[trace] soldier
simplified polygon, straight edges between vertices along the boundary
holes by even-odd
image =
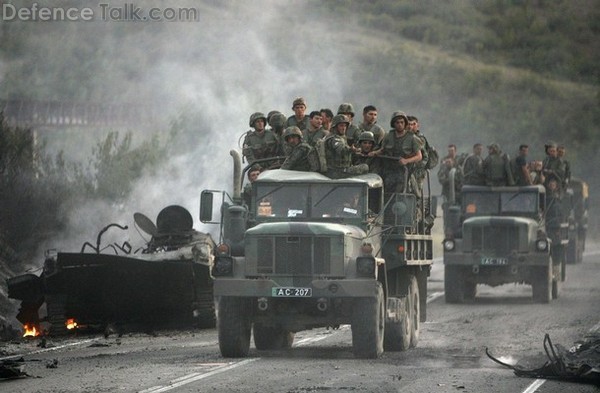
[[[321,108],[320,112],[322,116],[322,123],[324,130],[329,131],[330,131],[331,127],[331,122],[334,116],[332,110],[328,108]]]
[[[510,161],[510,165],[515,185],[520,186],[532,185],[533,184],[528,167],[527,158],[529,146],[525,144],[521,144],[519,147],[519,151],[516,157]]]
[[[294,115],[289,117],[287,120],[286,127],[296,126],[302,131],[308,128],[309,120],[309,116],[305,115],[306,107],[306,100],[302,97],[298,97],[293,101],[292,110],[294,111]]]
[[[335,115],[332,121],[332,132],[324,139],[326,162],[327,160],[327,170],[326,175],[331,178],[336,179],[364,173],[368,172],[368,166],[363,164],[352,166],[352,154],[359,150],[353,146],[348,145],[345,135],[350,121],[343,115]]]
[[[462,171],[463,175],[463,181],[465,185],[478,185],[482,186],[485,185],[485,177],[483,171],[483,159],[481,156],[483,150],[483,146],[480,142],[473,145],[472,152],[465,160]]]
[[[557,154],[559,158],[563,161],[565,172],[565,184],[569,184],[571,178],[571,174],[570,163],[565,159],[566,149],[564,145],[558,145],[557,148]]]
[[[377,120],[378,112],[376,107],[372,105],[368,105],[363,108],[363,122],[357,126],[361,132],[368,131],[372,132],[374,136],[376,146],[379,146],[385,135],[385,130],[381,126],[377,124]]]
[[[444,202],[443,206],[445,211],[446,208],[451,199],[450,191],[452,191],[450,179],[452,169],[455,169],[454,174],[454,199],[456,203],[460,202],[460,192],[462,188],[463,180],[463,175],[461,167],[458,165],[456,160],[447,156],[442,161],[437,174],[438,180],[442,187],[442,195],[444,198]]]
[[[418,124],[418,119],[414,116],[407,116],[408,120],[408,131],[414,134],[419,140],[422,146],[421,153],[423,157],[421,161],[415,163],[413,170],[416,179],[418,184],[418,188],[421,189],[423,185],[427,172],[429,160],[429,156],[428,151],[429,144],[425,136],[420,132]]]
[[[357,143],[358,138],[360,134],[360,131],[358,127],[352,123],[355,115],[352,104],[348,103],[342,103],[338,108],[337,115],[345,115],[349,121],[348,128],[346,132],[346,137],[348,145],[353,146]]]
[[[309,116],[309,126],[306,130],[302,131],[305,142],[314,147],[317,140],[325,137],[330,133],[322,128],[322,119],[321,112],[317,111],[312,111]]]
[[[448,153],[444,158],[443,156],[442,161],[447,160],[451,160],[453,166],[457,165],[457,148],[455,144],[449,144],[447,148]]]
[[[295,126],[292,126],[285,129],[283,136],[286,143],[291,149],[285,160],[281,166],[281,169],[304,171],[310,171],[310,167],[308,158],[308,154],[312,148],[308,143],[302,141],[303,135],[299,128]]]
[[[392,118],[390,124],[392,128],[384,137],[381,148],[377,151],[377,155],[383,155],[387,157],[383,159],[383,177],[386,194],[406,192],[412,192],[420,197],[420,189],[417,189],[415,185],[406,191],[404,185],[405,181],[414,184],[414,176],[412,173],[413,164],[422,160],[422,146],[420,140],[412,133],[407,131],[408,118],[404,112],[397,111],[392,114]],[[399,159],[389,159],[388,157],[393,157]],[[413,182],[409,181],[412,175]]]
[[[354,153],[352,161],[353,165],[363,164],[367,164],[369,168],[369,173],[381,174],[382,167],[381,158],[376,155],[375,150],[375,138],[372,132],[368,131],[363,131],[358,138],[358,144],[359,150]]]
[[[256,160],[278,156],[279,149],[279,141],[276,135],[270,130],[265,129],[266,122],[266,118],[263,113],[257,112],[251,115],[250,118],[249,125],[254,128],[254,131],[248,131],[244,139],[243,146],[243,154],[246,158],[249,164],[253,164]],[[262,163],[258,166],[262,168],[268,167],[273,164],[276,160],[272,162],[267,161]]]
[[[483,167],[486,186],[510,186],[514,185],[514,181],[510,167],[510,160],[507,154],[502,153],[500,146],[496,142],[488,146],[488,155],[483,162]]]
[[[554,141],[549,141],[545,146],[546,157],[543,161],[542,166],[542,173],[545,178],[544,184],[548,189],[548,182],[553,179],[556,179],[561,189],[565,187],[565,168],[564,163],[558,156],[557,145]]]
[[[243,199],[247,206],[250,206],[251,200],[252,187],[252,183],[257,179],[260,173],[261,172],[259,167],[257,166],[253,166],[248,170],[247,174],[248,182],[245,186],[243,192]]]

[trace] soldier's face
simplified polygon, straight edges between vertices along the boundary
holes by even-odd
[[[321,116],[319,115],[315,115],[314,117],[310,119],[310,123],[313,128],[317,129],[321,127],[323,122],[323,120]]]
[[[373,124],[376,123],[377,119],[377,111],[370,111],[364,114],[364,118],[365,122],[369,124]]]
[[[345,123],[340,123],[336,126],[336,130],[339,135],[345,135],[348,127],[349,126]]]
[[[406,120],[403,118],[399,118],[394,121],[394,126],[395,130],[401,132],[405,130],[406,128]]]
[[[418,125],[417,121],[416,121],[412,120],[414,121],[409,121],[409,129],[412,133],[413,131],[415,134],[418,129]]]
[[[300,137],[295,135],[290,135],[292,136],[288,136],[286,140],[289,145],[294,146],[298,145],[300,142]]]
[[[552,157],[557,157],[557,149],[554,147],[549,147],[547,150],[548,155]]]
[[[265,129],[265,123],[264,119],[258,119],[254,122],[254,126],[256,131],[261,131]]]
[[[306,106],[301,104],[299,105],[295,105],[293,108],[294,112],[296,117],[303,117],[305,114]]]
[[[260,171],[251,171],[248,176],[248,178],[250,182],[254,182],[256,180],[260,173]]]
[[[360,146],[361,144],[361,150],[364,152],[370,152],[372,149],[374,144],[370,141],[361,141]]]

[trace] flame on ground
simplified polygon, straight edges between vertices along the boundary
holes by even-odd
[[[78,325],[74,318],[70,318],[66,320],[65,324],[67,329],[70,330],[74,329],[78,327]]]
[[[40,335],[40,329],[33,323],[25,323],[23,326],[24,332],[23,337],[36,337]]]

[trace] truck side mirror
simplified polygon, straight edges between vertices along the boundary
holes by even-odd
[[[212,221],[213,207],[213,203],[214,195],[212,191],[205,190],[201,192],[200,205],[200,221],[204,223],[208,223]]]

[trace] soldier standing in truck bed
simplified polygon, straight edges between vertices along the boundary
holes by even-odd
[[[354,153],[352,161],[353,165],[363,164],[367,164],[369,168],[369,173],[381,174],[382,168],[382,159],[375,154],[375,144],[376,146],[375,138],[372,132],[368,131],[363,131],[358,138],[358,148],[359,150]]]
[[[304,171],[310,171],[310,166],[308,158],[308,154],[312,148],[310,145],[303,141],[303,135],[299,128],[295,126],[292,126],[285,129],[283,136],[286,143],[291,149],[285,160],[281,166],[281,169]]]
[[[244,139],[243,146],[243,154],[246,158],[249,164],[251,164],[260,159],[268,158],[277,156],[279,152],[279,140],[275,134],[272,131],[265,128],[266,122],[266,118],[262,112],[255,112],[250,117],[249,125],[254,128],[254,131],[248,131]],[[273,160],[273,162],[268,161],[260,163],[258,167],[267,168],[277,160]]]
[[[510,161],[511,169],[514,181],[516,186],[525,186],[533,184],[530,174],[528,166],[527,157],[529,149],[529,146],[525,144],[520,144],[518,155]]]
[[[542,166],[542,174],[544,175],[545,179],[544,185],[548,188],[548,182],[553,179],[557,180],[559,185],[563,190],[566,185],[565,179],[566,177],[565,166],[563,161],[558,157],[557,145],[554,141],[549,141],[545,146],[546,157],[543,161]]]
[[[309,124],[308,128],[302,131],[303,137],[304,142],[308,143],[309,145],[314,147],[317,141],[324,138],[330,133],[322,128],[322,119],[321,112],[317,111],[312,111],[309,116]]]
[[[515,184],[510,167],[510,159],[507,154],[502,153],[500,146],[496,143],[493,143],[488,146],[488,155],[483,162],[483,167],[486,185],[489,186],[512,186]]]
[[[377,108],[373,105],[368,105],[363,108],[363,122],[358,125],[358,127],[361,133],[359,136],[365,131],[372,132],[375,139],[375,144],[378,148],[386,133],[382,126],[377,124],[377,119],[378,113]]]
[[[377,151],[377,155],[396,158],[397,159],[383,158],[383,177],[386,195],[386,201],[392,193],[411,192],[420,197],[420,189],[416,189],[416,182],[412,173],[413,165],[422,160],[422,146],[420,141],[412,132],[408,132],[408,118],[403,111],[397,111],[392,114],[390,124],[392,128],[384,137],[381,148]],[[409,185],[409,189],[405,190],[405,180]]]
[[[325,154],[327,165],[327,170],[326,175],[334,180],[368,172],[368,167],[366,164],[352,165],[352,154],[359,150],[353,146],[348,145],[345,135],[350,121],[343,115],[335,115],[332,121],[332,130],[329,136],[324,139]]]
[[[348,128],[346,132],[346,138],[348,145],[353,146],[357,143],[360,132],[361,132],[357,126],[353,124],[353,120],[355,115],[352,103],[343,103],[339,105],[337,115],[345,115],[348,120]]]
[[[308,128],[309,122],[309,116],[305,115],[306,107],[306,100],[302,97],[298,97],[293,100],[292,109],[294,111],[294,115],[290,116],[287,120],[285,127],[296,126],[302,131]]]

